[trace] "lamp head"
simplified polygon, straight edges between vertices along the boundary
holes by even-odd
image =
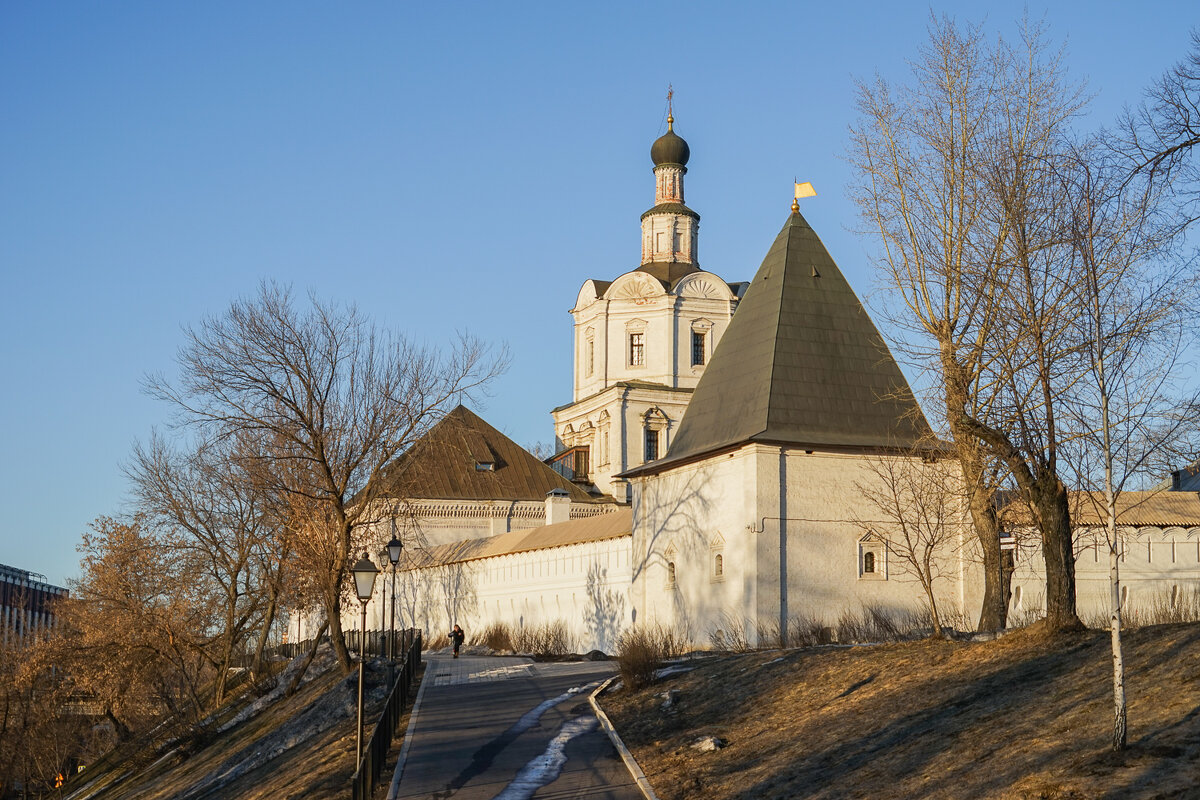
[[[354,578],[357,597],[362,603],[366,603],[372,596],[374,583],[379,570],[365,551],[360,559],[351,569]]]

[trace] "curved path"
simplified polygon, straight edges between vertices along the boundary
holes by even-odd
[[[552,798],[586,798],[598,800],[643,800],[643,796],[594,716],[586,696],[602,681],[615,674],[615,665],[605,662],[535,663],[525,657],[426,656],[426,671],[397,768],[399,785],[394,779],[388,799],[475,800],[548,800]]]

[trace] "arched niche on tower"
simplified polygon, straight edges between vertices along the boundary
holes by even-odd
[[[736,296],[730,289],[729,285],[714,274],[708,272],[700,271],[688,275],[679,280],[670,293],[678,297],[730,301],[737,300]]]
[[[612,282],[604,294],[605,299],[613,300],[650,301],[666,296],[667,292],[661,281],[643,272],[633,271],[622,275]]]
[[[593,303],[598,299],[604,296],[606,290],[611,284],[610,282],[593,279],[588,279],[583,284],[577,296],[576,304],[572,311],[576,311],[585,308]]]

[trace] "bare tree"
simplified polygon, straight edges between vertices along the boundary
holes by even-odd
[[[267,513],[267,503],[239,463],[238,442],[236,437],[198,445],[192,453],[176,453],[160,436],[154,435],[148,445],[136,445],[132,460],[125,470],[133,485],[139,510],[172,534],[163,538],[169,554],[187,566],[194,592],[210,589],[221,609],[221,623],[215,636],[219,649],[209,656],[217,670],[214,703],[219,704],[224,699],[228,672],[235,654],[272,603],[263,558],[267,543],[274,539],[274,521]]]
[[[1191,49],[1183,59],[1163,74],[1147,91],[1143,103],[1121,115],[1112,145],[1124,158],[1130,175],[1147,179],[1158,189],[1170,192],[1177,202],[1180,215],[1173,223],[1180,229],[1200,218],[1200,162],[1195,157],[1200,141],[1200,28],[1191,33]]]
[[[856,482],[856,488],[865,500],[870,519],[856,519],[855,524],[864,531],[882,537],[887,543],[889,567],[895,567],[898,574],[920,583],[930,610],[934,636],[940,639],[944,636],[936,590],[936,583],[953,576],[952,556],[959,528],[962,496],[956,471],[926,455],[922,457],[879,456],[867,462],[874,479]]]
[[[1069,199],[1069,234],[1082,282],[1077,283],[1080,333],[1085,349],[1089,380],[1081,381],[1067,401],[1077,435],[1073,458],[1080,487],[1100,490],[1091,495],[1107,535],[1110,569],[1110,625],[1112,648],[1114,707],[1113,750],[1124,750],[1128,738],[1121,617],[1117,502],[1131,479],[1159,474],[1179,456],[1195,457],[1195,420],[1200,414],[1200,394],[1179,384],[1181,360],[1189,331],[1188,318],[1197,283],[1192,266],[1176,260],[1168,250],[1175,226],[1156,213],[1163,193],[1161,184],[1148,175],[1131,183],[1121,167],[1098,157],[1099,145],[1077,147],[1063,179]]]
[[[244,434],[260,446],[250,456],[267,490],[293,498],[313,514],[303,527],[323,542],[311,564],[313,585],[319,590],[335,652],[345,670],[353,668],[341,626],[342,600],[348,593],[349,558],[364,528],[371,526],[383,467],[426,432],[440,416],[503,369],[507,358],[465,335],[446,353],[386,335],[353,309],[324,304],[313,298],[306,308],[298,309],[287,289],[267,283],[253,299],[234,302],[226,313],[188,329],[178,358],[181,375],[176,384],[156,376],[148,380],[148,390],[178,407],[181,423],[200,426],[214,437]]]
[[[1041,168],[1072,116],[1083,106],[1081,91],[1064,80],[1059,54],[1047,54],[1041,31],[1024,24],[1020,45],[986,45],[979,27],[960,27],[947,18],[931,20],[929,43],[913,66],[913,82],[893,87],[881,79],[859,85],[860,122],[852,131],[851,159],[863,176],[856,195],[862,217],[883,245],[879,264],[884,283],[904,302],[902,311],[892,316],[893,328],[907,337],[901,348],[937,379],[944,416],[967,487],[968,506],[984,559],[985,593],[979,629],[1003,628],[1008,595],[999,565],[999,527],[992,499],[998,473],[1009,472],[1045,513],[1038,517],[1045,545],[1050,622],[1057,627],[1076,626],[1072,564],[1063,561],[1071,546],[1065,489],[1058,479],[1053,413],[1063,352],[1044,324],[1044,296],[1036,293],[1054,252],[1047,247],[1045,209],[1034,203],[1051,174]],[[1035,327],[1013,325],[1014,312]],[[1049,422],[1045,436],[1033,433]]]

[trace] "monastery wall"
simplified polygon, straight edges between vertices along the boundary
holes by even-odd
[[[632,581],[629,536],[590,542],[397,572],[396,582],[397,627],[417,626],[434,639],[458,623],[466,630],[468,644],[492,623],[503,623],[515,631],[560,622],[565,623],[576,652],[595,650],[615,652],[617,638],[631,620],[629,589]],[[368,609],[368,629],[386,627],[390,599],[391,569],[379,576]],[[342,623],[357,630],[359,615],[347,613]]]
[[[1157,609],[1168,608],[1177,603],[1197,603],[1200,599],[1200,527],[1170,527],[1121,528],[1121,552],[1119,572],[1122,589],[1122,609],[1135,617]],[[1109,551],[1104,530],[1082,529],[1075,534],[1077,608],[1080,617],[1086,624],[1094,625],[1108,617],[1110,601]],[[1018,535],[1009,608],[1010,626],[1044,615],[1045,605],[1045,568],[1038,535],[1035,531],[1020,531]]]

